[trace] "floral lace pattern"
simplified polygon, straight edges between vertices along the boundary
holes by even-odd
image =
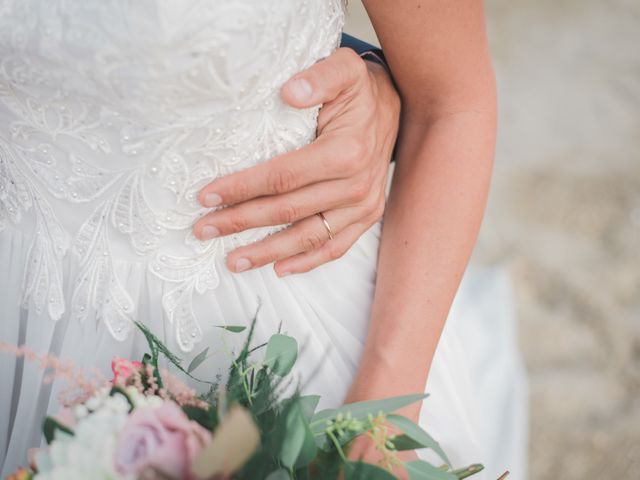
[[[116,275],[115,263],[120,260],[141,261],[168,286],[161,302],[181,348],[189,352],[203,335],[192,307],[193,296],[215,288],[220,280],[216,262],[235,246],[255,241],[284,226],[257,229],[203,243],[191,236],[191,224],[207,211],[196,203],[196,192],[213,178],[243,169],[310,142],[315,136],[317,109],[295,110],[285,106],[278,95],[282,84],[291,76],[329,54],[338,43],[344,17],[342,0],[176,0],[168,1],[152,0],[0,0],[0,232],[10,225],[33,236],[24,277],[24,304],[57,320],[67,313],[73,321],[84,322],[91,314],[104,321],[113,336],[122,341],[129,333],[137,306]],[[63,259],[74,255],[80,268],[65,277]],[[72,298],[65,298],[65,285],[72,285]]]

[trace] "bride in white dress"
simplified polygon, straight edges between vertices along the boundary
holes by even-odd
[[[218,221],[199,202],[199,192],[211,180],[247,168],[308,144],[315,138],[318,108],[294,109],[282,103],[280,90],[289,78],[332,53],[339,41],[345,11],[341,0],[286,0],[130,1],[0,0],[0,341],[75,361],[76,365],[107,367],[114,356],[136,359],[145,351],[145,341],[132,327],[133,318],[144,322],[187,361],[206,346],[221,350],[224,340],[219,325],[249,323],[261,300],[258,330],[264,338],[281,327],[304,345],[299,373],[309,375],[307,390],[322,394],[324,405],[422,390],[431,363],[422,423],[441,442],[457,466],[483,461],[492,475],[509,467],[524,479],[522,380],[507,308],[495,307],[508,297],[503,277],[469,272],[431,364],[442,326],[474,240],[485,195],[493,140],[491,117],[480,141],[466,132],[475,128],[471,117],[455,123],[456,114],[431,103],[429,122],[411,122],[424,97],[411,95],[412,82],[433,78],[421,71],[421,55],[411,42],[412,20],[424,22],[423,13],[409,12],[411,2],[399,2],[393,15],[381,0],[366,3],[390,59],[405,105],[397,173],[385,222],[385,236],[379,220],[341,258],[306,273],[281,278],[270,265],[233,274],[224,262],[228,252],[281,230],[283,226],[265,226],[205,240],[205,227]],[[39,366],[5,355],[0,363],[0,465],[3,476],[24,462],[27,449],[40,443],[40,425],[45,412],[55,410],[57,384],[47,385]],[[478,181],[438,162],[410,162],[430,154],[455,162],[466,154],[483,166],[468,167]],[[428,1],[431,28],[453,13]],[[477,8],[472,5],[459,23],[477,34]],[[490,85],[492,76],[476,61],[474,82]],[[409,41],[403,50],[392,34],[405,21]],[[203,365],[202,376],[224,363],[223,354]],[[466,49],[468,38],[453,34],[449,48]],[[494,304],[481,303],[487,291],[501,296]],[[442,55],[442,39],[429,53]],[[441,87],[437,77],[423,89]],[[461,191],[438,191],[455,183]],[[439,212],[448,209],[449,225]],[[392,352],[380,350],[387,341]]]

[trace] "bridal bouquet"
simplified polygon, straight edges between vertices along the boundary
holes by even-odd
[[[224,386],[210,381],[207,394],[197,394],[166,369],[160,369],[159,360],[164,357],[187,377],[208,357],[208,349],[202,352],[186,367],[142,324],[137,325],[147,339],[150,351],[139,361],[116,359],[112,362],[113,379],[88,378],[77,374],[67,391],[63,410],[44,421],[43,432],[49,447],[31,452],[31,468],[20,470],[8,478],[12,480],[81,479],[120,479],[143,480],[248,479],[252,480],[323,479],[367,480],[393,479],[392,470],[402,463],[397,456],[398,451],[430,448],[438,454],[444,465],[437,467],[420,460],[403,464],[411,479],[453,480],[466,478],[481,470],[480,464],[454,471],[442,449],[422,428],[394,411],[423,399],[423,394],[350,404],[337,409],[316,411],[319,397],[284,393],[299,351],[295,338],[280,333],[273,335],[266,344],[252,347],[253,320],[241,350],[233,359]],[[354,438],[367,435],[381,454],[382,462],[377,465],[349,459],[348,452]],[[48,369],[68,373],[70,367],[51,357],[41,357],[20,348],[15,352],[39,361]],[[227,331],[239,333],[247,328],[224,326]],[[401,434],[390,434],[390,426]],[[260,351],[262,360],[254,360]]]

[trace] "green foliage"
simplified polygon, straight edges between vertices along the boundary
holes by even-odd
[[[267,476],[265,480],[290,480],[290,475],[286,469],[279,469],[275,471],[274,471]]]
[[[394,446],[397,451],[401,451],[414,450],[424,448],[423,445],[406,435],[399,435],[394,438],[390,440]]]
[[[474,464],[467,467],[453,471],[452,473],[460,480],[465,479],[474,475],[478,473],[484,469],[484,466],[480,464]]]
[[[277,375],[283,377],[289,374],[297,360],[298,348],[297,342],[294,338],[280,334],[275,334],[269,339],[265,356],[263,363],[266,366]]]
[[[56,431],[59,431],[69,435],[74,435],[73,431],[67,427],[63,425],[52,417],[46,417],[43,424],[43,434],[48,445],[54,440]]]
[[[232,333],[240,333],[246,330],[247,326],[216,326],[216,328],[220,328],[228,331]]]
[[[362,462],[346,462],[344,466],[344,480],[394,480],[395,476],[388,471],[380,467],[370,464]]]
[[[416,448],[431,448],[448,466],[452,464],[438,443],[426,432],[419,426],[405,417],[391,414],[387,416],[388,421],[397,427],[408,437],[421,446]]]
[[[160,373],[158,363],[161,354],[173,365],[180,371],[194,380],[199,382],[211,385],[215,385],[215,383],[198,379],[192,375],[190,371],[184,368],[181,363],[181,359],[174,354],[165,346],[163,342],[159,339],[142,323],[135,321],[135,326],[143,333],[151,351],[150,355],[146,353],[142,360],[144,365],[150,364],[153,368],[154,376],[157,380],[159,388],[163,387],[162,379]]]
[[[300,400],[300,396],[289,410],[286,421],[286,435],[283,441],[280,457],[282,464],[289,469],[306,467],[310,464],[317,454],[317,449],[312,432],[309,426],[308,420],[305,416],[304,408]]]
[[[302,396],[296,391],[287,397],[283,393],[291,383],[290,374],[298,357],[298,345],[295,339],[281,333],[273,334],[266,344],[252,346],[258,312],[249,326],[217,326],[230,333],[247,333],[241,349],[232,360],[226,383],[221,391],[214,382],[207,382],[211,387],[208,394],[202,397],[208,402],[210,408],[183,407],[187,416],[209,430],[214,431],[219,427],[221,416],[235,404],[247,408],[260,432],[260,447],[243,467],[233,475],[233,479],[302,480],[337,480],[342,473],[344,480],[384,480],[396,478],[387,470],[379,466],[348,459],[348,450],[353,440],[362,435],[383,434],[376,445],[382,445],[386,455],[394,456],[397,451],[430,448],[449,464],[448,459],[436,441],[420,427],[406,418],[392,413],[427,397],[423,394],[411,395],[354,403],[333,409],[316,412],[320,396]],[[187,369],[182,368],[180,359],[174,355],[143,325],[136,323],[147,339],[151,353],[145,357],[145,362],[153,366],[155,373],[160,354],[189,377],[210,355],[207,347],[193,359]],[[439,469],[421,460],[405,464],[412,480],[458,480],[477,473],[482,466],[472,466],[462,470]],[[397,436],[386,436],[385,424],[394,425],[404,433]],[[264,357],[261,361],[253,359],[255,352],[266,346]]]
[[[187,369],[187,370],[190,374],[192,372],[196,369],[207,359],[207,356],[209,351],[209,347],[207,347],[195,357],[193,359],[190,363]]]
[[[435,467],[428,463],[421,460],[416,460],[411,462],[406,462],[405,467],[409,475],[410,480],[457,480],[457,478],[454,474]]]
[[[182,407],[182,409],[189,419],[195,421],[208,430],[213,431],[216,429],[219,424],[218,410],[215,408],[210,408],[206,410],[193,406],[187,405]]]
[[[419,394],[396,397],[380,400],[366,401],[348,404],[336,409],[330,409],[321,411],[314,415],[311,421],[311,428],[316,438],[316,442],[319,448],[326,449],[328,444],[331,439],[321,434],[337,420],[345,416],[353,419],[361,421],[367,420],[370,416],[376,416],[381,412],[392,412],[426,398],[426,394]]]
[[[135,407],[134,403],[133,402],[130,398],[128,394],[121,388],[117,386],[113,386],[110,391],[109,395],[112,396],[116,395],[120,395],[126,400],[129,405],[129,412],[131,412]]]

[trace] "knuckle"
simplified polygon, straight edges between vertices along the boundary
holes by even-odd
[[[365,142],[361,139],[352,137],[352,138],[344,140],[341,145],[342,155],[341,154],[343,160],[352,166],[358,168],[364,163],[364,158],[367,150]]]
[[[239,181],[233,186],[232,191],[233,196],[238,199],[245,199],[249,198],[250,189],[247,183],[243,181]]]
[[[366,63],[354,50],[346,48],[343,53],[345,60],[352,72],[356,74],[357,77],[360,77],[367,73]]]
[[[371,218],[372,216],[374,222],[381,218],[383,216],[385,209],[386,203],[384,197],[383,198],[376,200],[372,207],[371,208]]]
[[[247,221],[243,214],[239,211],[233,210],[229,210],[227,214],[227,225],[231,232],[238,232],[246,230],[248,226]]]
[[[285,168],[278,168],[280,169],[271,170],[268,174],[267,179],[268,189],[271,194],[281,194],[292,190],[296,188],[296,176],[292,170]]]
[[[318,234],[313,232],[307,232],[300,237],[300,247],[302,251],[310,251],[315,250],[323,246],[326,240]]]
[[[384,197],[381,199],[377,199],[370,204],[368,208],[368,213],[367,217],[374,223],[380,219],[384,215],[385,203]]]
[[[283,223],[292,223],[298,219],[299,215],[298,208],[291,204],[286,203],[278,206],[276,212],[276,221]]]
[[[364,200],[368,197],[370,191],[371,185],[366,181],[362,179],[357,180],[352,186],[350,190],[351,195],[350,196],[350,200],[356,202],[360,202]]]
[[[263,251],[257,252],[255,256],[256,260],[254,263],[260,266],[273,263],[279,260],[281,258],[275,250],[266,247]]]

